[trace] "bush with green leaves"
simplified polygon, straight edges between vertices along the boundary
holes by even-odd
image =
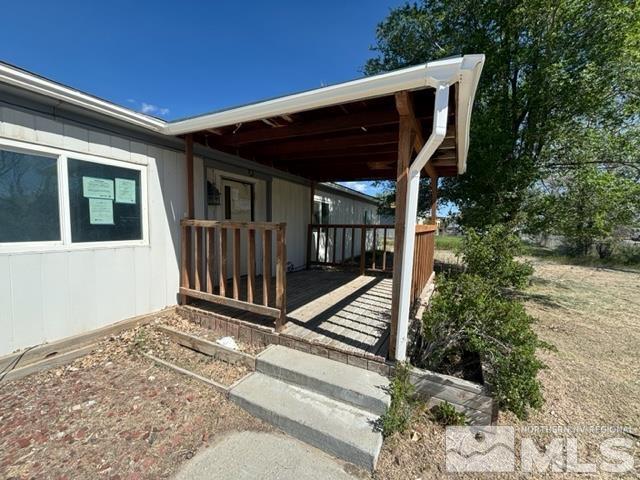
[[[467,419],[465,413],[458,411],[453,405],[446,401],[440,403],[431,409],[431,414],[436,422],[444,426],[461,426],[467,424]]]
[[[390,390],[391,402],[385,413],[381,417],[379,423],[384,437],[388,437],[397,432],[401,433],[405,432],[410,425],[414,410],[415,402],[415,388],[410,381],[410,365],[400,362],[396,365],[393,377],[390,383]]]
[[[477,275],[501,288],[524,288],[528,283],[533,270],[530,264],[518,261],[514,257],[523,253],[523,245],[519,238],[504,225],[493,225],[483,232],[479,232],[473,229],[468,230],[458,251],[465,265],[465,271],[470,274]]]
[[[430,305],[423,318],[423,347],[414,359],[418,366],[437,371],[444,371],[451,358],[459,357],[468,352],[476,353],[483,361],[486,373],[485,382],[491,385],[493,395],[501,408],[511,411],[521,418],[525,418],[529,407],[538,408],[544,403],[536,373],[545,366],[536,356],[536,348],[547,345],[540,341],[532,328],[533,318],[527,314],[523,304],[517,300],[505,295],[497,285],[476,274],[463,273],[454,277],[440,279]]]

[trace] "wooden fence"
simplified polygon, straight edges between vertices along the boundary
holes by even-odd
[[[214,221],[185,219],[181,221],[181,268],[180,293],[183,305],[190,297],[274,318],[276,330],[280,331],[286,321],[286,223]],[[262,263],[261,290],[256,290],[256,245],[262,253]],[[241,274],[241,238],[246,238],[246,277]],[[275,232],[276,268],[275,290],[272,289],[272,264],[273,232]],[[227,271],[227,264],[231,258],[231,275]],[[229,257],[229,237],[231,241],[231,257]],[[243,276],[246,283],[246,289],[242,289]]]
[[[412,304],[418,299],[431,276],[433,272],[434,262],[435,234],[436,225],[417,225],[415,233],[415,243],[414,252],[413,273],[411,291]]]
[[[394,225],[350,224],[308,224],[307,266],[315,265],[332,266],[358,266],[361,275],[366,271],[383,272],[391,272],[393,268],[393,239]]]

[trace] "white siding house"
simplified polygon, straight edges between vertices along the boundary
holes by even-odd
[[[22,97],[20,91],[3,87],[0,81],[0,151],[47,157],[55,161],[59,199],[60,239],[50,242],[25,241],[0,243],[0,355],[45,342],[53,341],[176,304],[179,285],[180,220],[187,215],[186,169],[182,140],[155,137],[123,122],[88,114],[78,109],[64,109],[34,95]],[[247,161],[211,150],[199,153],[194,164],[196,218],[224,219],[223,205],[208,207],[205,191],[208,171],[218,188],[225,179],[254,183],[254,220],[287,223],[288,260],[292,269],[299,269],[305,266],[307,225],[310,220],[310,182],[292,176],[280,177],[277,171],[265,168],[256,171],[246,168]],[[70,211],[68,162],[75,159],[98,165],[108,165],[140,173],[141,236],[131,240],[73,242],[72,225],[75,221]],[[363,195],[327,185],[318,190],[318,199],[331,202],[334,221],[361,223],[365,214],[373,216],[376,210],[375,201]],[[5,172],[5,186],[0,171],[0,199],[8,186],[9,174]],[[10,228],[0,224],[0,230]]]

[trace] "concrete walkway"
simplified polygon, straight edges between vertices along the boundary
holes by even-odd
[[[248,432],[231,433],[212,446],[202,451],[183,466],[173,479],[178,480],[231,480],[254,479],[305,480],[317,479],[330,480],[345,480],[362,479],[364,474],[356,471],[354,467],[336,460],[322,452],[282,433]]]

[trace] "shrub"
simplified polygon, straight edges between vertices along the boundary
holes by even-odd
[[[413,414],[415,400],[414,396],[415,390],[410,381],[410,369],[409,364],[397,363],[394,374],[390,384],[390,389],[391,403],[387,410],[380,418],[380,425],[384,437],[387,437],[397,432],[402,433],[409,427]]]
[[[523,252],[523,245],[519,238],[502,225],[494,225],[481,234],[473,229],[469,229],[458,252],[461,256],[466,266],[466,273],[477,275],[501,288],[523,288],[528,284],[529,278],[534,271],[530,264],[517,261],[513,257]]]
[[[434,407],[431,411],[433,417],[436,422],[444,426],[461,426],[467,423],[466,415],[462,412],[458,412],[453,405],[445,401]]]
[[[501,408],[512,411],[520,418],[524,418],[529,407],[538,408],[544,403],[536,373],[545,366],[535,356],[536,348],[547,345],[540,341],[531,327],[534,319],[526,313],[523,304],[516,300],[502,295],[500,288],[476,274],[463,273],[453,278],[446,278],[438,282],[437,289],[423,318],[423,334],[425,342],[417,360],[419,366],[442,372],[450,358],[463,355],[467,352],[478,353],[487,368],[486,382],[492,385],[494,397]]]

